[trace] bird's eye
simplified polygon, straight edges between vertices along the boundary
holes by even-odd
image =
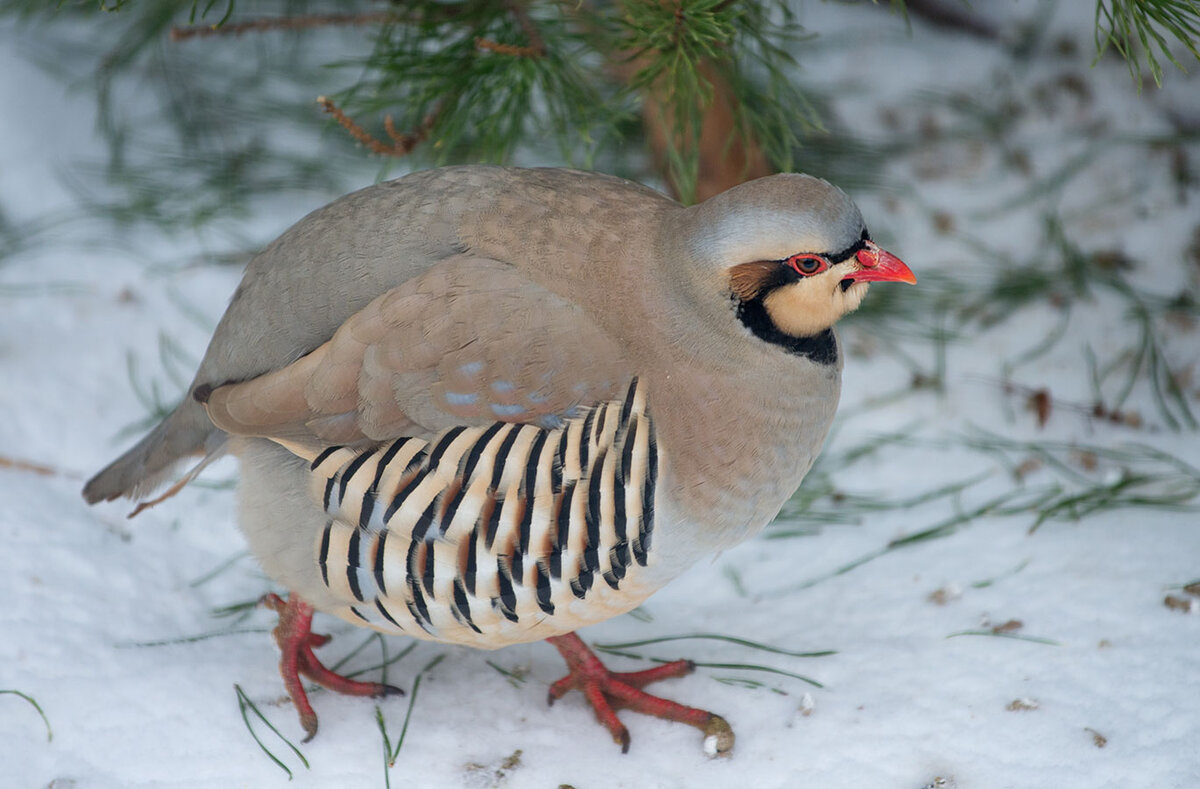
[[[811,276],[821,272],[828,268],[828,261],[822,257],[810,254],[797,254],[787,259],[785,263],[802,276]]]

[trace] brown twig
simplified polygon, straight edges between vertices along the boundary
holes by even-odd
[[[523,2],[519,0],[509,0],[504,4],[516,19],[529,42],[529,48],[540,56],[546,55],[547,49],[545,43],[536,24],[528,14]]]
[[[1098,401],[1090,405],[1062,400],[1052,396],[1048,389],[1021,385],[1011,381],[980,376],[977,380],[1000,387],[1004,394],[1025,396],[1027,407],[1035,413],[1040,427],[1044,427],[1054,409],[1072,411],[1096,419],[1136,429],[1142,427],[1142,419],[1136,412],[1111,409]]]
[[[276,30],[296,30],[335,26],[381,24],[393,21],[401,21],[392,10],[359,14],[312,14],[287,17],[259,18],[231,24],[219,25],[203,24],[183,27],[173,26],[170,31],[169,37],[171,41],[176,42],[192,38],[220,35],[230,35],[237,36],[249,32],[264,32]]]
[[[518,57],[540,58],[546,55],[547,47],[536,25],[528,13],[523,3],[518,0],[508,0],[504,5],[517,21],[528,41],[528,45],[524,46],[511,45],[480,37],[475,37],[475,44],[477,48],[501,54]]]
[[[324,111],[332,116],[347,132],[372,153],[387,156],[400,157],[410,154],[413,149],[427,138],[437,118],[438,111],[429,114],[415,131],[408,133],[401,133],[395,128],[391,115],[387,116],[384,121],[385,130],[392,141],[390,145],[377,139],[350,118],[327,97],[322,96],[317,99]]]
[[[477,48],[508,56],[537,58],[544,55],[544,51],[540,51],[531,46],[521,46],[505,44],[488,39],[477,37],[473,40]]]
[[[30,472],[42,476],[72,476],[52,467],[25,460],[3,456],[0,456],[0,468],[5,468],[20,471]]]

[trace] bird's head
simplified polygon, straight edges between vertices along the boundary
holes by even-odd
[[[837,320],[860,305],[871,281],[917,282],[914,273],[898,258],[873,243],[857,207],[841,190],[820,179],[801,174],[780,174],[752,181],[729,190],[693,208],[692,254],[706,259],[708,271],[719,270],[723,290],[732,297],[739,319],[761,339],[814,337],[831,328]]]

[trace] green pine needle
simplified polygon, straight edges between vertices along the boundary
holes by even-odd
[[[255,716],[273,732],[293,753],[300,761],[306,769],[309,769],[309,764],[303,754],[292,742],[282,735],[274,725],[266,718],[237,683],[234,687],[236,693],[240,712],[247,729],[261,750],[265,754],[288,775],[289,781],[294,777],[292,770],[263,743],[251,722],[248,712],[253,712]]]
[[[1025,641],[1055,646],[1061,646],[1060,642],[1055,641],[1051,639],[1008,632],[999,632],[992,630],[970,630],[953,633],[945,637],[948,639],[963,636],[980,636],[1002,638]]]
[[[1126,60],[1132,77],[1140,89],[1143,82],[1143,57],[1156,85],[1161,87],[1163,74],[1160,56],[1182,71],[1187,69],[1176,57],[1171,48],[1174,43],[1181,44],[1195,59],[1200,60],[1200,49],[1196,46],[1200,38],[1200,8],[1194,0],[1099,0],[1097,4],[1095,41],[1098,60],[1110,46]]]
[[[811,651],[793,651],[746,639],[721,634],[707,633],[692,633],[647,639],[629,642],[605,644],[593,644],[595,648],[604,651],[621,650],[662,643],[685,640],[716,640],[774,654],[803,658],[826,657],[837,653],[833,650]]]
[[[47,742],[53,742],[53,732],[49,720],[39,704],[33,697],[22,692],[12,689],[0,689],[0,695],[14,695],[22,699],[32,706],[41,718],[46,729],[47,733]]]
[[[428,673],[440,663],[445,657],[445,653],[440,653],[432,658],[415,676],[409,696],[409,702],[400,734],[394,749],[389,753],[388,760],[389,766],[394,765],[402,747],[409,727],[422,679]]]

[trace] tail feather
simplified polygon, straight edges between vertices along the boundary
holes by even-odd
[[[202,406],[189,397],[173,412],[130,449],[90,479],[83,488],[83,496],[89,504],[113,500],[123,496],[133,499],[143,499],[169,480],[181,462],[199,456],[212,456],[221,454],[227,435],[212,425]]]

